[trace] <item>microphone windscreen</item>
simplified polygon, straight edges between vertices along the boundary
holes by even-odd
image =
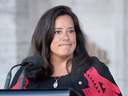
[[[38,55],[32,55],[34,56],[30,56],[24,59],[22,62],[23,65],[21,66],[24,66],[31,63],[33,65],[31,66],[27,66],[27,69],[34,69],[35,70],[40,68],[44,65],[44,61],[42,57]]]

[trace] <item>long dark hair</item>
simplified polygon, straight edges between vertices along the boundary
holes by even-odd
[[[81,30],[77,16],[72,12],[71,8],[70,8],[66,6],[57,6],[55,7],[50,9],[43,14],[38,23],[35,29],[34,33],[32,37],[30,53],[30,55],[39,55],[43,57],[45,65],[44,63],[44,65],[41,69],[37,70],[31,70],[33,71],[27,70],[26,75],[26,76],[29,80],[29,81],[33,82],[37,82],[38,81],[46,78],[53,74],[54,70],[52,65],[49,60],[50,56],[50,45],[52,41],[54,34],[54,25],[56,17],[62,15],[69,15],[73,19],[76,35],[76,41],[77,43],[76,48],[73,55],[73,58],[67,61],[67,65],[69,61],[73,62],[73,64],[77,64],[77,66],[79,66],[85,64],[86,64],[86,70],[90,68],[92,66],[91,59],[86,49],[86,41],[83,34],[82,30]]]

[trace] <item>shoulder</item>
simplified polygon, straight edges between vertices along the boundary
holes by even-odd
[[[102,62],[96,57],[92,57],[93,62],[93,66],[88,70],[87,71],[86,73],[90,72],[90,70],[94,69],[93,70],[92,72],[91,70],[91,74],[95,75],[95,76],[99,75],[105,78],[114,83],[115,83],[113,77],[110,72],[108,67],[107,66],[107,65]]]
[[[108,69],[108,67],[96,57],[92,56],[94,57],[91,57],[93,62],[93,66],[96,70],[100,72],[101,71],[107,71]]]
[[[88,87],[89,85],[88,89],[90,90],[90,93],[94,95],[95,93],[95,96],[100,96],[98,95],[102,96],[100,95],[105,96],[109,96],[107,95],[111,96],[109,95],[113,96],[117,96],[118,93],[120,96],[121,96],[121,93],[114,79],[109,70],[107,66],[99,60],[97,59],[99,58],[93,57],[92,58],[93,62],[93,66],[84,73],[84,75],[88,82]],[[83,88],[83,91],[86,95],[87,88],[85,88],[84,90]],[[94,90],[97,89],[99,90]]]
[[[108,70],[108,67],[96,57],[94,56],[93,57],[90,57],[90,59],[88,63],[86,62],[80,65],[81,64],[75,63],[74,63],[72,68],[73,68],[73,70],[75,70],[75,71],[82,71],[83,70],[83,72],[85,72],[90,69],[91,67],[94,67],[99,72],[102,73],[102,71],[107,71]],[[91,64],[90,63],[91,63]],[[90,65],[89,65],[90,64]],[[84,71],[85,70],[85,71]]]

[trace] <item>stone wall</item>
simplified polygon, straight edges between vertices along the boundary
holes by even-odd
[[[17,3],[16,7],[17,11],[16,12],[16,21],[17,29],[16,31],[17,35],[16,33],[17,43],[17,63],[23,62],[21,61],[28,55],[30,43],[32,35],[32,33],[33,33],[37,23],[40,17],[44,12],[47,8],[48,10],[47,6],[48,0],[47,2],[44,0],[35,0],[37,1],[33,0],[16,0],[16,5]]]
[[[15,17],[16,17],[15,13],[16,9],[15,7],[16,3],[15,0],[0,0],[0,88],[4,88],[5,80],[7,74],[11,67],[12,66],[16,64],[16,30]]]
[[[128,86],[128,70],[127,72],[128,68],[128,0],[125,0],[124,3],[124,9],[125,7],[124,12],[124,54],[125,62],[124,60],[125,64],[125,73],[124,71],[125,77],[125,86]],[[126,88],[124,92],[125,92],[125,95],[127,95],[128,93],[127,94],[128,87],[124,87]]]

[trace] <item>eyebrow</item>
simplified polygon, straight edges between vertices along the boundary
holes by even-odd
[[[70,28],[66,28],[69,29],[74,29],[74,27],[68,27]],[[59,28],[53,28],[56,29],[64,29],[61,27]]]
[[[70,27],[67,29],[74,29],[74,27]]]

